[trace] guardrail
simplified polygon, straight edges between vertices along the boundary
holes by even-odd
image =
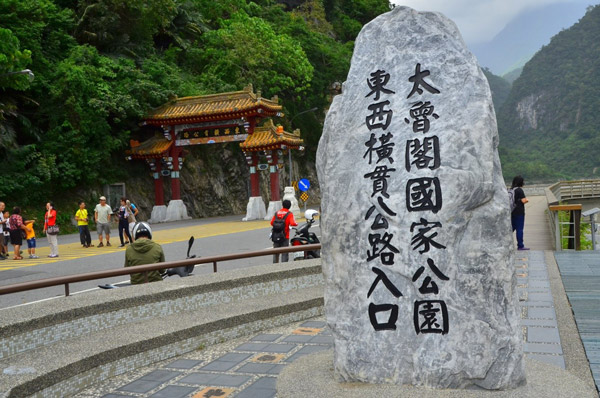
[[[600,198],[600,179],[593,180],[560,181],[548,187],[558,202],[568,200],[577,199]]]
[[[129,275],[135,273],[144,273],[148,281],[148,272],[152,271],[185,266],[205,264],[213,263],[213,272],[217,272],[217,263],[220,262],[245,258],[268,256],[275,254],[305,251],[312,251],[321,249],[321,244],[310,244],[310,245],[283,247],[234,254],[196,258],[176,261],[142,265],[131,267],[114,269],[74,275],[50,278],[4,286],[0,286],[0,295],[20,292],[61,285],[65,285],[65,296],[70,296],[70,290],[69,285],[73,283],[107,278],[116,276]]]
[[[571,205],[549,205],[548,207],[551,227],[550,229],[553,235],[554,247],[555,251],[562,251],[563,239],[566,239],[567,243],[567,249],[581,250],[581,238],[580,229],[582,204],[573,204]],[[560,212],[567,212],[569,221],[561,221]],[[568,232],[565,236],[563,232],[563,226],[568,225]]]

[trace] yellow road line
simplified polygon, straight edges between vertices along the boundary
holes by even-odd
[[[36,254],[41,258],[37,259],[29,259],[26,244],[22,246],[23,254],[23,260],[12,260],[12,253],[11,251],[9,259],[0,262],[0,272],[13,269],[52,263],[112,253],[125,250],[114,243],[119,242],[118,235],[119,234],[115,233],[111,235],[111,247],[106,247],[98,248],[97,234],[93,243],[97,246],[87,248],[83,248],[80,243],[74,243],[59,245],[59,258],[48,258],[50,251],[50,247],[44,247],[36,249]],[[254,230],[270,227],[269,221],[250,221],[246,222],[234,221],[230,222],[221,222],[164,230],[155,231],[153,234],[153,240],[160,244],[167,244],[176,242],[187,241],[192,235],[196,238],[202,238],[229,234]]]

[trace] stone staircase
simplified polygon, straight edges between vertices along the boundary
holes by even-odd
[[[64,397],[74,394],[91,385],[141,367],[211,345],[266,329],[317,316],[323,313],[323,280],[319,259],[282,264],[273,264],[208,275],[179,279],[172,278],[163,282],[109,290],[100,290],[80,295],[60,298],[30,305],[0,310],[0,369],[5,369],[0,376],[0,397]]]

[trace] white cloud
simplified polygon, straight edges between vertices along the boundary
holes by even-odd
[[[391,0],[398,6],[407,6],[419,11],[439,11],[456,23],[467,44],[474,44],[491,40],[501,30],[515,17],[524,11],[555,3],[576,2],[581,2],[581,0]]]

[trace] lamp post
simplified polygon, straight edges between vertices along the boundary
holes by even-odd
[[[289,168],[289,174],[290,186],[292,186],[292,163],[291,152],[291,148],[288,148]],[[291,125],[293,130],[293,125],[292,123],[295,118],[301,115],[309,112],[313,112],[319,109],[317,108],[319,107],[313,107],[313,108],[303,111],[295,115],[290,121],[290,127]]]
[[[29,69],[23,69],[25,70],[9,72],[1,74],[0,75],[0,76],[17,75],[28,75],[29,82],[33,80],[35,76],[33,72]]]

